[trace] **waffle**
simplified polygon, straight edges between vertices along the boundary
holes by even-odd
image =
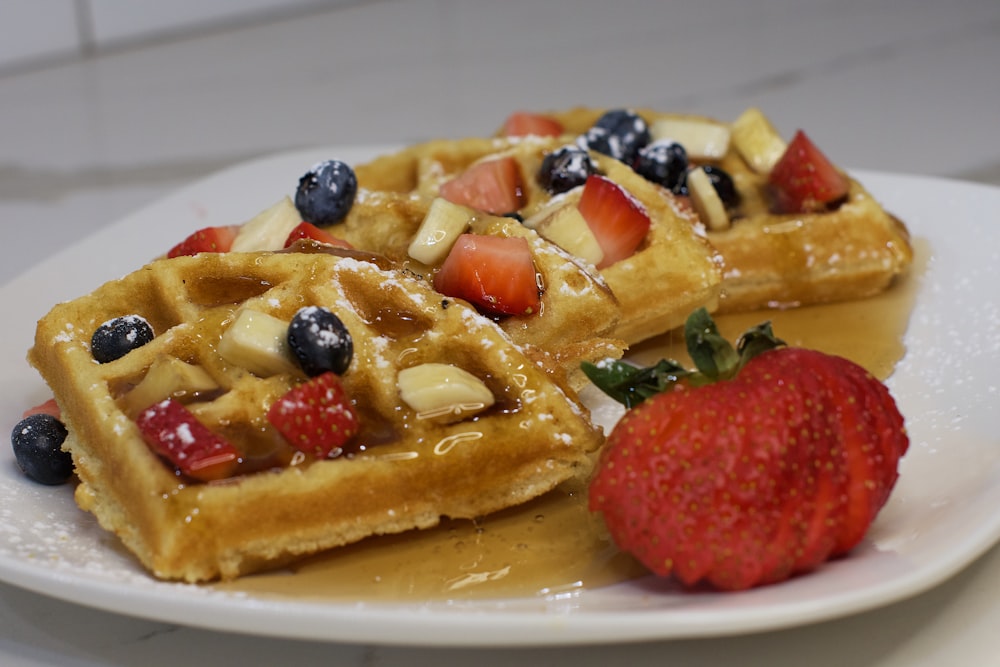
[[[631,257],[599,270],[588,264],[590,274],[600,279],[618,303],[619,313],[614,322],[596,316],[595,304],[577,295],[552,297],[545,313],[559,312],[563,325],[557,326],[536,325],[546,333],[557,330],[563,339],[583,342],[598,334],[632,344],[680,326],[690,312],[701,306],[715,311],[720,291],[721,263],[717,253],[704,238],[703,229],[670,194],[654,186],[617,161],[591,151],[591,156],[601,172],[613,179],[643,206],[651,219],[651,229],[645,241]],[[566,143],[569,137],[512,139],[496,138],[437,140],[417,144],[355,167],[360,186],[365,190],[379,192],[381,197],[407,197],[428,203],[438,196],[441,185],[478,162],[510,156],[516,159],[522,179],[524,205],[516,212],[530,225],[579,197],[579,192],[553,198],[538,183],[535,177],[546,154]],[[545,336],[535,336],[535,325],[521,321],[516,326],[524,331],[521,340],[550,346],[554,341]],[[378,251],[401,258],[401,248],[378,247]],[[356,243],[350,223],[343,232],[348,240]],[[598,326],[601,318],[610,326]]]
[[[887,288],[912,263],[912,250],[906,225],[884,210],[859,181],[850,178],[847,200],[831,210],[812,213],[772,214],[766,182],[769,168],[784,143],[761,111],[751,107],[732,123],[691,115],[663,113],[649,109],[636,110],[650,125],[666,118],[722,127],[733,136],[723,155],[691,161],[720,166],[733,177],[740,202],[729,227],[718,231],[709,226],[707,237],[724,262],[719,305],[719,313],[849,300],[871,296]],[[586,132],[605,111],[591,108],[579,108],[545,114],[561,122],[569,138]],[[738,148],[738,140],[744,140],[744,151]]]
[[[139,270],[54,309],[40,321],[29,359],[52,389],[71,435],[67,442],[80,480],[75,495],[80,507],[92,513],[158,578],[192,581],[232,578],[369,536],[434,526],[443,517],[476,517],[526,501],[571,478],[586,476],[602,437],[559,374],[537,351],[529,357],[492,322],[461,302],[440,297],[420,279],[376,257],[349,251],[320,251],[316,246],[295,248],[301,252],[218,253],[156,260]],[[248,309],[286,321],[302,306],[325,305],[339,316],[354,338],[354,357],[340,380],[359,414],[361,430],[336,458],[321,458],[292,449],[264,418],[265,408],[290,388],[307,380],[294,368],[252,372],[219,352],[222,335]],[[185,363],[206,372],[213,386],[187,391],[169,388],[204,425],[238,446],[243,457],[233,475],[207,483],[186,477],[146,446],[134,418],[152,395],[135,398],[152,367],[166,360]],[[441,362],[462,368],[481,380],[495,399],[493,406],[475,414],[423,415],[400,397],[401,369]],[[146,317],[156,334],[152,341],[109,363],[95,363],[90,347],[91,333],[103,322],[129,313]]]

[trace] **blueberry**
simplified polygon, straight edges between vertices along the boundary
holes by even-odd
[[[337,160],[328,160],[314,165],[307,173],[300,178],[295,198],[295,206],[305,220],[319,227],[325,227],[341,222],[346,216],[352,207],[358,186],[356,176],[352,168],[344,162]]]
[[[736,189],[732,177],[725,171],[719,167],[711,165],[703,165],[702,168],[708,176],[710,181],[718,194],[724,206],[728,209],[735,208],[739,203],[739,194]],[[685,171],[677,185],[673,190],[674,194],[684,195],[688,195],[687,180],[687,171]]]
[[[596,169],[586,150],[577,146],[569,145],[558,148],[544,156],[537,178],[540,186],[552,194],[560,194],[585,183],[588,176],[595,173]]]
[[[287,339],[289,345],[307,376],[313,377],[331,371],[339,375],[347,370],[353,355],[353,343],[351,335],[339,317],[326,308],[317,306],[307,306],[299,310],[293,317],[289,325]]]
[[[60,449],[67,436],[67,430],[60,420],[47,413],[38,413],[26,417],[15,426],[12,432],[11,439],[15,460],[23,472],[30,478],[43,484],[56,485],[65,483],[73,473],[73,464],[70,454]]]
[[[154,333],[147,320],[138,315],[125,315],[105,322],[96,329],[91,340],[91,350],[94,357],[99,363],[106,363],[120,358],[129,352],[140,347],[153,340]]]
[[[596,122],[578,141],[581,147],[599,152],[631,165],[634,161],[640,148],[651,142],[651,136],[647,124],[639,115],[630,110],[617,109],[606,112]]]
[[[649,144],[639,150],[634,166],[635,171],[648,180],[663,186],[669,189],[673,189],[685,175],[688,164],[687,152],[682,145],[671,140],[663,140]]]

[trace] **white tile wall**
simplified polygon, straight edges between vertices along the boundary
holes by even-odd
[[[181,33],[186,30],[223,25],[227,22],[242,21],[262,15],[272,16],[281,12],[301,11],[310,7],[325,7],[355,3],[361,0],[172,0],[165,2],[154,0],[3,0],[0,4],[0,70],[33,65],[54,59],[81,56],[89,49],[139,41],[143,39]]]

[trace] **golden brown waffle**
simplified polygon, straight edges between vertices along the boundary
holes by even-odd
[[[719,165],[733,177],[741,201],[728,230],[707,230],[707,239],[717,249],[724,262],[719,312],[729,312],[847,300],[870,296],[883,290],[899,275],[905,272],[913,260],[908,231],[903,223],[885,211],[861,184],[851,177],[847,201],[830,210],[811,213],[772,213],[767,190],[768,156],[737,150],[738,134],[749,135],[748,144],[759,142],[761,135],[775,136],[775,130],[759,110],[751,108],[732,123],[691,115],[664,113],[649,109],[636,109],[649,125],[666,118],[715,125],[728,131],[733,138],[723,156],[697,160],[698,164]],[[558,120],[570,137],[585,133],[605,111],[601,109],[580,108],[544,114]]]
[[[699,307],[716,310],[721,280],[721,261],[695,222],[672,195],[654,186],[617,161],[592,152],[601,172],[613,179],[643,205],[651,220],[651,231],[635,254],[600,271],[588,264],[587,272],[599,279],[618,303],[619,315],[612,321],[594,309],[599,305],[575,295],[555,295],[550,290],[562,282],[549,279],[550,297],[545,313],[559,312],[560,322],[551,326],[522,320],[516,326],[524,332],[519,340],[549,346],[560,340],[547,335],[557,331],[562,340],[574,343],[605,335],[631,344],[680,326],[690,312]],[[534,216],[544,216],[547,207],[573,203],[573,194],[556,202],[538,183],[536,177],[545,154],[568,142],[568,138],[472,138],[456,140],[436,140],[412,146],[355,167],[361,189],[380,192],[374,199],[400,197],[429,203],[437,196],[440,186],[478,161],[510,156],[517,160],[523,185],[524,206],[516,212],[529,221]],[[401,244],[394,248],[373,248],[404,260]],[[343,232],[345,239],[358,244],[350,219]],[[361,195],[362,211],[366,211],[370,195]],[[368,247],[369,239],[360,240],[360,247]],[[415,231],[419,223],[411,221],[408,226]],[[542,238],[537,243],[552,245]],[[421,267],[433,273],[435,267]]]
[[[229,578],[370,536],[433,526],[443,517],[475,517],[526,501],[590,470],[590,456],[604,439],[555,372],[511,343],[498,327],[466,305],[433,292],[419,279],[365,254],[318,252],[204,254],[156,261],[81,298],[57,306],[40,321],[29,359],[53,390],[71,435],[68,442],[78,474],[77,503],[113,533],[158,577],[194,581]],[[306,378],[294,369],[254,373],[219,354],[220,339],[240,313],[250,309],[287,322],[301,306],[324,305],[340,316],[354,339],[354,356],[341,381],[360,416],[361,430],[339,458],[319,460],[291,449],[264,417],[267,405]],[[144,443],[133,417],[141,408],[133,399],[150,368],[170,358],[204,369],[217,387],[184,392],[171,389],[205,425],[240,447],[244,458],[236,475],[214,482],[198,482],[179,474]],[[497,402],[481,412],[446,418],[421,415],[400,396],[399,371],[434,361],[460,367],[482,381]],[[146,317],[156,334],[152,341],[107,364],[95,363],[90,347],[91,334],[102,322],[131,313]]]

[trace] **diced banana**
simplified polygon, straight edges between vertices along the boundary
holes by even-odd
[[[732,140],[734,147],[755,172],[763,174],[769,173],[775,164],[786,151],[787,144],[764,114],[758,108],[750,107],[743,112],[732,125]]]
[[[449,364],[439,363],[426,363],[400,370],[397,377],[397,386],[402,400],[414,410],[420,418],[447,421],[457,421],[480,412],[494,404],[495,398],[487,386],[477,377],[465,370]]]
[[[288,323],[270,315],[244,307],[222,336],[218,346],[219,353],[229,363],[244,368],[261,377],[267,377],[283,373],[300,373],[299,368],[288,345],[287,338]]]
[[[573,255],[591,263],[596,266],[604,259],[604,253],[596,237],[576,206],[565,206],[545,221],[538,230],[540,235]]]
[[[650,124],[650,133],[654,141],[670,139],[682,145],[691,160],[717,160],[725,156],[729,148],[730,138],[730,130],[728,126],[715,122],[704,120],[676,118],[661,118]]]
[[[695,209],[701,219],[709,230],[718,231],[729,229],[731,222],[727,210],[722,200],[704,169],[700,167],[688,172],[687,182],[690,198]]]
[[[243,224],[232,244],[231,251],[238,252],[249,252],[282,249],[291,231],[302,222],[302,218],[291,199],[287,196],[267,209],[259,213],[255,217]]]
[[[220,387],[203,368],[193,365],[171,356],[158,357],[150,367],[142,380],[126,394],[123,400],[123,408],[128,413],[137,413],[166,398],[173,398],[181,400],[216,390]]]
[[[579,201],[582,195],[583,185],[574,188],[564,193],[557,195],[546,201],[526,217],[522,224],[526,227],[537,230],[544,225],[546,221],[558,211],[568,206],[575,206]]]
[[[467,228],[470,220],[474,214],[472,210],[439,197],[433,200],[416,234],[409,245],[408,253],[411,258],[426,265],[434,265],[442,262],[451,249],[455,241]]]

